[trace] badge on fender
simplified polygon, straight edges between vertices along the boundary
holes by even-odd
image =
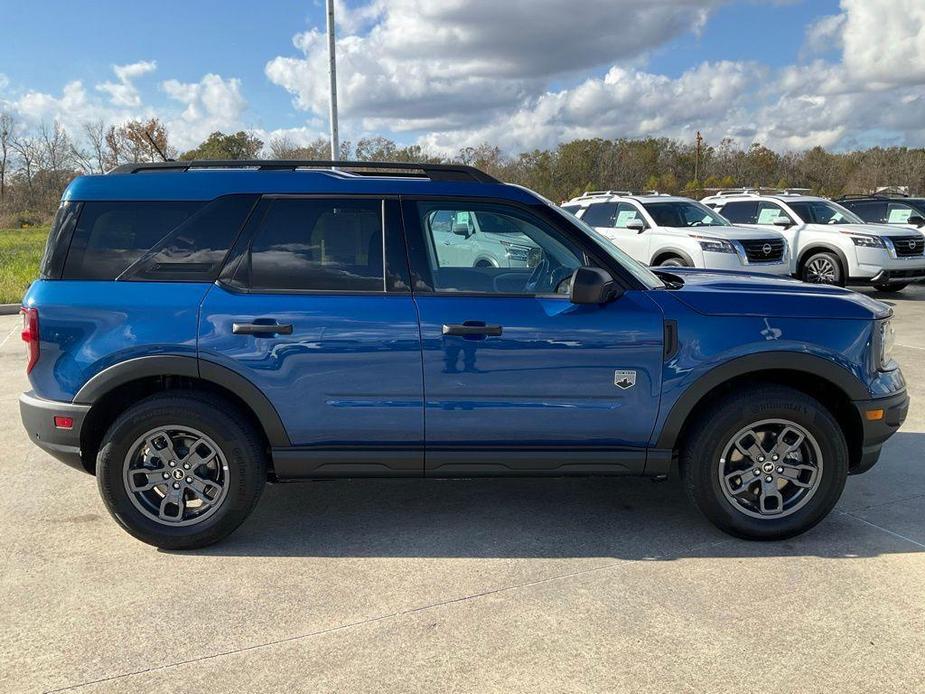
[[[614,375],[614,385],[623,390],[626,390],[636,385],[636,370],[615,370]]]

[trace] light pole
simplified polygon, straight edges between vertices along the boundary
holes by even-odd
[[[334,0],[327,0],[327,26],[329,57],[330,97],[330,136],[331,160],[336,162],[339,158],[339,142],[338,123],[336,77],[335,42]]]

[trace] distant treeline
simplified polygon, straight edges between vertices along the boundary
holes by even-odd
[[[904,186],[915,192],[925,191],[925,149],[900,147],[875,148],[835,154],[819,147],[799,152],[777,152],[757,143],[743,150],[728,139],[715,144],[687,142],[666,138],[626,139],[584,139],[513,155],[489,143],[461,149],[452,157],[439,156],[417,145],[401,146],[381,136],[341,144],[341,159],[468,163],[480,168],[503,180],[527,186],[558,203],[588,190],[656,190],[699,197],[708,189],[739,186],[802,187],[827,196],[871,192],[885,186]],[[101,121],[85,123],[77,133],[67,131],[57,123],[28,129],[10,114],[0,113],[0,227],[33,225],[47,222],[53,214],[65,185],[78,174],[103,172],[123,163],[158,161],[164,156],[183,159],[243,159],[265,157],[284,159],[329,159],[329,144],[323,138],[304,146],[284,137],[264,142],[248,132],[214,133],[196,148],[179,154],[171,144],[166,127],[156,119],[106,127]]]

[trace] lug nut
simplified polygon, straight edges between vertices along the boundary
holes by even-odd
[[[172,486],[173,486],[174,489],[178,489],[180,488],[180,484],[178,482],[174,482]]]
[[[169,474],[165,472],[161,474],[164,479],[168,479],[169,478]]]
[[[753,471],[753,472],[755,476],[758,476],[762,473],[760,473],[760,469],[756,468]]]
[[[765,457],[763,456],[759,456],[758,458],[758,462],[763,462],[765,461]]]
[[[778,466],[777,468],[777,472],[780,474],[783,473],[784,469],[782,466]]]
[[[171,460],[169,463],[170,468],[171,467],[175,467],[177,463],[176,462]]]
[[[190,477],[186,477],[185,481],[186,481],[187,484],[191,484],[193,481],[194,480]]]
[[[775,454],[775,455],[772,456],[772,460],[777,461],[779,458],[779,456]]]
[[[765,479],[765,481],[769,483],[773,481],[773,479],[771,476],[767,476]]]
[[[184,469],[189,470],[190,468],[190,467],[189,463],[184,463],[183,466]]]

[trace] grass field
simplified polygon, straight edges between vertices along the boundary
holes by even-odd
[[[36,278],[40,261],[49,229],[46,226],[28,229],[0,229],[0,304],[9,303],[18,303],[31,282]]]

